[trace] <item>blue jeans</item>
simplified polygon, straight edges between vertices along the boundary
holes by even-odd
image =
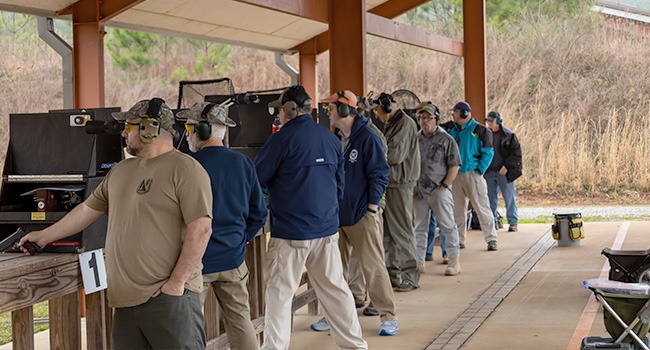
[[[431,212],[431,216],[429,225],[429,229],[427,239],[427,244],[426,257],[433,257],[434,246],[437,224],[437,220],[432,210]],[[442,251],[442,256],[445,257],[447,256],[445,248],[445,235],[439,235],[440,239],[440,244]]]
[[[514,182],[507,182],[506,175],[500,175],[498,171],[488,170],[484,176],[486,180],[489,203],[496,223],[498,203],[498,192],[501,191],[502,196],[503,196],[506,208],[506,219],[510,225],[518,223],[518,211],[516,201],[516,194]]]

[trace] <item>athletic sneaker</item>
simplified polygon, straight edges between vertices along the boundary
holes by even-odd
[[[394,321],[387,320],[381,322],[380,330],[379,331],[379,335],[384,336],[391,336],[396,334],[398,330],[398,321],[394,320]]]
[[[315,331],[320,332],[328,331],[330,330],[330,326],[326,318],[324,317],[317,322],[310,325],[310,328]]]

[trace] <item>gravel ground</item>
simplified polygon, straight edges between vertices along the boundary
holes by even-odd
[[[552,217],[554,213],[581,213],[583,217],[590,218],[600,219],[604,221],[610,219],[615,220],[624,218],[628,220],[650,220],[650,206],[599,206],[589,207],[591,206],[577,207],[528,207],[518,208],[519,219],[534,219],[542,217]],[[499,208],[499,212],[505,217],[505,208]]]

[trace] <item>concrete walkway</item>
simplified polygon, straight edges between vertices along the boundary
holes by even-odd
[[[427,273],[421,277],[421,289],[408,293],[396,293],[400,329],[398,335],[391,337],[378,336],[379,318],[359,315],[369,349],[579,349],[579,341],[586,335],[607,336],[603,323],[601,308],[595,313],[584,312],[593,294],[582,287],[582,280],[597,277],[609,270],[605,257],[599,254],[603,247],[612,247],[621,230],[626,232],[621,249],[647,249],[650,245],[650,237],[647,233],[650,222],[598,222],[585,224],[586,238],[577,247],[559,247],[550,238],[550,224],[528,224],[519,226],[520,231],[515,233],[499,231],[498,252],[488,252],[479,231],[468,232],[467,248],[461,251],[462,274],[453,277],[443,276],[445,265],[440,264],[440,251],[436,246],[435,261],[427,263]],[[337,349],[329,332],[317,333],[308,328],[321,317],[308,315],[306,307],[296,313],[290,349]],[[36,334],[36,349],[49,349],[48,332]],[[3,350],[11,349],[10,344],[0,347]]]
[[[360,316],[365,338],[372,349],[579,349],[579,342],[568,347],[592,293],[582,287],[582,280],[599,277],[607,259],[599,253],[605,247],[610,247],[624,222],[585,223],[586,237],[578,247],[558,247],[554,241],[548,239],[550,224],[519,225],[520,231],[515,233],[499,231],[499,251],[488,253],[479,231],[469,231],[467,248],[461,251],[462,274],[455,277],[443,276],[444,266],[437,261],[427,264],[427,272],[421,279],[421,288],[413,292],[397,294],[400,330],[397,336],[382,337],[377,334],[379,318]],[[308,325],[320,317],[306,315],[306,310],[300,310],[295,322],[291,349],[337,349],[329,333],[317,333],[310,330]],[[644,234],[650,222],[632,222],[621,249],[646,249],[650,244],[650,235]],[[581,327],[587,327],[583,336],[594,335],[607,336],[603,323],[601,307],[590,324],[582,323]]]

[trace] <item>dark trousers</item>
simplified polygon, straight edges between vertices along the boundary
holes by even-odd
[[[204,328],[204,321],[201,309],[199,294],[185,289],[183,296],[173,296],[162,293],[155,298],[151,298],[145,303],[133,307],[115,308],[111,340],[113,349],[119,350],[124,349],[205,349],[206,343]]]

